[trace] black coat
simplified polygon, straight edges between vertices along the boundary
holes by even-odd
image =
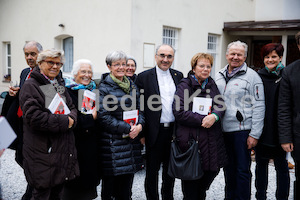
[[[23,122],[22,118],[17,115],[19,107],[19,92],[15,95],[17,96],[11,97],[8,93],[6,96],[5,101],[4,99],[2,110],[0,115],[5,116],[10,125],[13,129],[17,136],[17,137],[14,141],[9,147],[10,148],[16,150],[16,160],[19,165],[22,166],[23,159],[22,155],[22,151],[23,131]],[[20,75],[20,83],[19,85],[20,89],[21,89],[30,71],[30,68],[26,68],[24,69],[23,69]]]
[[[99,86],[100,95],[99,110],[100,115],[99,119],[103,128],[101,131],[99,141],[100,160],[103,176],[114,176],[126,174],[131,174],[143,168],[143,159],[141,155],[142,145],[140,142],[138,137],[133,140],[128,137],[123,138],[123,135],[129,134],[131,126],[127,123],[123,121],[123,109],[121,106],[121,98],[126,94],[112,79],[108,74]],[[140,95],[135,84],[130,80],[130,94],[136,101],[136,107],[129,110],[139,110],[139,97]],[[103,101],[107,98],[107,95],[112,95],[117,98],[117,103],[109,104]],[[143,112],[139,111],[138,124],[141,124],[144,128],[144,119]],[[134,102],[130,98],[126,98],[125,105],[128,108],[132,106]],[[110,108],[115,107],[114,111],[109,111],[106,107]],[[136,90],[136,96],[132,95]],[[108,98],[108,100],[112,100]]]
[[[274,147],[281,147],[279,143],[278,128],[277,118],[278,110],[278,102],[279,90],[281,79],[281,77],[282,69],[278,75],[277,75],[273,73],[270,73],[264,68],[260,70],[259,69],[258,73],[262,79],[264,86],[265,100],[265,104],[266,108],[265,113],[264,126],[262,134],[259,140],[259,143],[267,146]]]
[[[40,189],[46,188],[50,188],[63,183],[67,180],[71,180],[80,174],[77,159],[77,154],[75,146],[75,139],[72,129],[69,129],[69,121],[68,116],[74,120],[74,126],[76,126],[77,116],[77,110],[72,102],[71,98],[66,90],[61,94],[70,110],[70,114],[66,115],[62,114],[52,114],[48,108],[47,98],[53,98],[55,93],[55,89],[41,73],[39,67],[35,67],[31,74],[31,78],[25,82],[20,92],[19,99],[22,111],[23,111],[23,129],[24,133],[23,144],[23,154],[24,158],[23,162],[23,166],[26,178],[28,182],[32,187]],[[60,87],[64,88],[63,79],[59,74],[56,78]]]
[[[202,163],[203,170],[217,171],[227,163],[227,158],[221,125],[221,120],[225,112],[225,104],[213,79],[209,77],[209,80],[205,87],[205,89],[201,89],[199,83],[193,78],[190,75],[189,77],[182,79],[180,83],[177,88],[176,93],[180,100],[180,106],[178,110],[176,110],[176,101],[174,101],[173,106],[173,111],[176,121],[176,135],[179,142],[179,145],[182,151],[186,151],[189,147],[189,141],[191,136],[196,140],[198,134],[199,148],[201,153]],[[213,100],[212,109],[212,113],[219,115],[219,120],[213,124],[211,128],[204,128],[201,126],[203,118],[206,116],[195,113],[192,112],[192,107],[193,105],[192,100],[189,104],[188,110],[185,110],[184,91],[189,90],[189,99],[193,94],[193,93],[200,90],[200,94],[196,97],[205,97],[209,95]],[[215,96],[219,95],[219,97]]]
[[[286,67],[283,71],[279,94],[278,117],[279,141],[281,144],[286,143],[294,143],[294,151],[291,153],[295,160],[300,160],[300,100],[300,59],[299,59]]]
[[[137,88],[143,89],[145,110],[144,112],[146,124],[144,130],[143,128],[143,133],[145,136],[146,146],[150,147],[154,145],[157,139],[159,131],[161,114],[161,109],[159,110],[154,111],[153,109],[151,110],[147,104],[147,102],[150,96],[155,95],[160,95],[159,88],[156,71],[156,67],[153,68],[140,73],[137,78],[135,83],[139,87]],[[176,86],[178,85],[179,81],[183,78],[183,74],[177,70],[171,69],[170,68],[170,72]],[[162,105],[160,104],[152,104],[153,108],[157,108]]]
[[[92,114],[85,114],[81,113],[78,109],[78,90],[73,90],[67,87],[67,90],[71,97],[74,104],[77,109],[77,124],[73,131],[74,131],[76,147],[80,173],[79,177],[67,183],[66,187],[74,190],[89,189],[97,186],[100,180],[99,171],[97,144],[97,138],[96,134],[100,132],[99,131],[96,120],[94,120]]]

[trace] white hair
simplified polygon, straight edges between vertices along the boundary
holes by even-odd
[[[94,74],[93,67],[93,65],[91,61],[87,59],[80,59],[78,60],[75,62],[74,62],[71,73],[73,76],[77,75],[78,71],[79,71],[82,64],[87,64],[91,66],[91,69]]]
[[[232,43],[228,44],[227,48],[226,55],[228,55],[229,50],[232,46],[237,45],[235,46],[240,46],[244,47],[245,53],[244,57],[247,57],[248,45],[245,43],[238,40],[239,41],[230,42]]]

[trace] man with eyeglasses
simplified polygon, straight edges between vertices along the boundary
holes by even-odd
[[[17,138],[10,147],[15,150],[16,155],[15,159],[18,164],[23,168],[23,158],[22,154],[23,138],[23,127],[22,112],[19,105],[19,99],[18,101],[19,92],[22,87],[24,83],[30,76],[31,71],[37,66],[36,61],[39,53],[43,50],[42,45],[35,41],[29,41],[24,45],[23,49],[26,61],[29,67],[23,69],[20,75],[20,79],[19,86],[11,84],[9,87],[9,92],[5,99],[3,106],[1,115],[5,116],[17,135]],[[32,195],[32,187],[28,185],[26,191],[21,200],[30,200]]]
[[[159,173],[161,163],[163,164],[161,196],[163,200],[174,200],[173,195],[174,179],[167,174],[170,151],[170,147],[173,127],[175,119],[172,110],[172,105],[177,84],[183,78],[183,74],[176,70],[170,68],[174,60],[174,55],[175,51],[173,47],[167,44],[163,44],[157,47],[155,58],[157,65],[151,69],[143,72],[138,75],[136,82],[137,85],[140,89],[145,98],[144,102],[144,114],[146,122],[145,128],[143,129],[146,145],[146,167],[145,190],[147,199],[154,200],[159,200],[158,187],[158,171]]]

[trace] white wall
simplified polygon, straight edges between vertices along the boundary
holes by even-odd
[[[58,47],[59,42],[55,38],[61,35],[69,35],[74,37],[74,61],[81,58],[85,58],[89,59],[94,63],[96,72],[106,72],[105,58],[108,53],[113,50],[121,50],[128,51],[130,47],[130,26],[131,0],[125,0],[114,1],[98,0],[89,1],[79,0],[66,0],[62,1],[58,0],[45,1],[35,0],[26,1],[20,0],[0,0],[0,41],[11,41],[12,53],[12,80],[18,80],[21,70],[27,66],[24,57],[22,48],[26,41],[35,40],[41,43],[45,49],[49,48]],[[59,24],[64,24],[65,28],[58,27]],[[1,57],[4,54],[0,52]]]
[[[300,11],[299,13],[300,7],[300,1],[298,0],[256,0],[256,15],[255,20],[257,21],[278,20],[287,20],[300,19]]]
[[[55,47],[61,47],[61,39],[67,36],[74,36],[74,61],[81,58],[88,58],[94,63],[96,72],[101,73],[106,72],[105,57],[111,50],[122,50],[136,58],[138,66],[137,73],[143,71],[143,43],[154,43],[157,47],[162,41],[162,34],[163,26],[170,26],[180,29],[176,68],[186,74],[190,69],[190,60],[196,52],[207,52],[207,41],[208,33],[220,35],[221,58],[219,69],[226,63],[224,49],[230,40],[230,36],[223,37],[223,25],[225,21],[236,21],[255,20],[255,0],[213,0],[209,1],[203,0],[191,0],[187,1],[177,0],[95,0],[86,1],[82,0],[53,0],[49,1],[37,0],[24,1],[20,0],[0,0],[0,41],[10,41],[12,49],[12,80],[18,80],[21,70],[27,66],[24,57],[22,48],[26,41],[35,40],[41,43],[45,49]],[[0,69],[0,85],[4,73]],[[65,24],[64,28],[59,27],[58,24]],[[0,49],[1,60],[3,55],[2,48]],[[0,62],[0,68],[4,68],[2,62]]]
[[[163,26],[169,26],[180,29],[179,43],[177,55],[177,66],[174,68],[182,71],[185,76],[190,69],[190,60],[195,53],[202,52],[207,52],[207,43],[208,33],[216,34],[222,36],[223,32],[224,21],[233,21],[254,20],[255,3],[251,0],[230,0],[232,1],[216,0],[209,1],[203,0],[191,0],[187,1],[177,0],[166,0],[162,1],[158,0],[133,0],[132,29],[132,33],[131,54],[137,57],[137,61],[139,66],[137,70],[138,72],[146,70],[142,68],[143,62],[143,42],[154,43],[156,46],[162,43],[162,34]],[[222,37],[220,47],[222,48],[223,44]],[[222,67],[219,65],[218,69]],[[225,62],[223,61],[221,65]]]

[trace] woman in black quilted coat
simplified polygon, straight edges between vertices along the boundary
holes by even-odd
[[[100,119],[102,127],[102,132],[100,133],[99,144],[102,180],[102,189],[101,196],[103,200],[110,199],[131,199],[131,190],[133,181],[134,173],[143,168],[143,160],[141,154],[142,145],[140,144],[139,135],[144,125],[144,118],[143,113],[139,111],[139,92],[135,84],[125,76],[125,69],[127,61],[127,57],[125,53],[120,51],[115,51],[107,55],[106,59],[106,63],[111,73],[101,82],[99,89],[100,93]],[[139,114],[133,115],[132,119],[125,123],[123,115],[128,114],[128,110]]]

